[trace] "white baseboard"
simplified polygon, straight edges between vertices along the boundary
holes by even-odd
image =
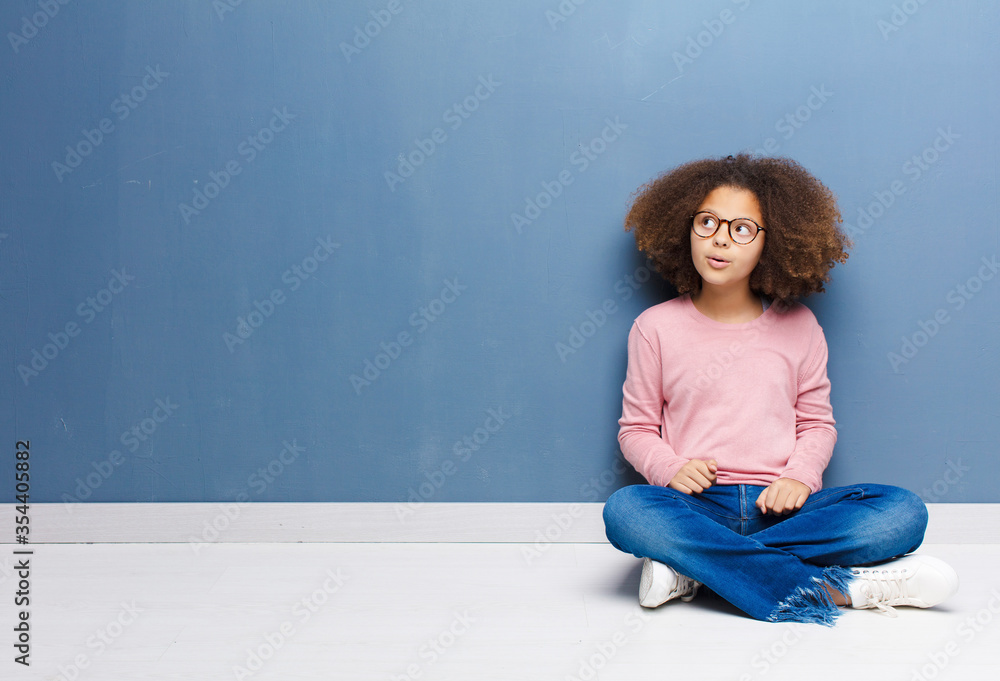
[[[531,543],[544,540],[559,543],[606,543],[601,503],[426,503],[414,509],[403,503],[230,503],[38,503],[30,505],[30,544],[61,543],[312,542],[490,542]],[[924,542],[931,544],[965,544],[1000,543],[1000,504],[936,504],[927,504],[931,518]],[[14,504],[0,504],[0,543],[14,542]]]

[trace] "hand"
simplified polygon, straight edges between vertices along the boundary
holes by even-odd
[[[779,478],[762,491],[755,503],[765,516],[768,512],[774,515],[786,515],[801,508],[811,492],[810,488],[802,482],[788,478]]]
[[[709,487],[716,481],[717,463],[714,459],[706,460],[693,459],[687,462],[671,479],[667,486],[685,494],[700,493]]]

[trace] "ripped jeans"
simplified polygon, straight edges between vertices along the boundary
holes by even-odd
[[[821,584],[825,583],[844,594],[853,576],[848,567],[882,562],[913,552],[922,543],[928,519],[927,508],[917,495],[902,488],[875,483],[827,488],[810,495],[800,509],[784,516],[763,515],[754,504],[765,486],[716,484],[697,494],[687,495],[670,488],[641,484],[618,489],[606,502],[603,513],[607,537],[615,548],[635,556],[652,558],[701,583],[756,620],[810,622],[832,626],[840,611]]]

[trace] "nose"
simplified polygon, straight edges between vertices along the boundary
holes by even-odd
[[[720,219],[719,227],[713,237],[713,243],[720,246],[728,246],[730,243],[730,237],[729,233],[730,221]]]

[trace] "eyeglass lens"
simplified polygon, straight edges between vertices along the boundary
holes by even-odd
[[[730,236],[733,241],[740,244],[750,243],[757,236],[758,226],[753,221],[743,218],[738,218],[727,222]],[[711,212],[704,211],[697,213],[694,217],[693,227],[696,234],[703,238],[711,237],[716,233],[722,220]]]

